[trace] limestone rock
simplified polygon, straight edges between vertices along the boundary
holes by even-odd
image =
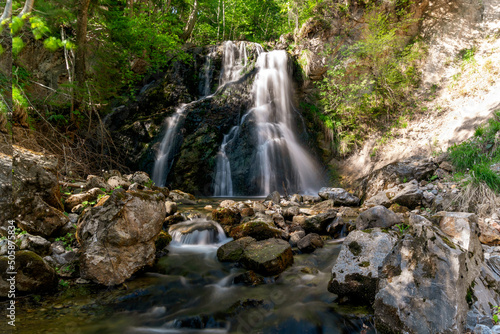
[[[296,247],[300,239],[302,239],[306,235],[305,231],[301,230],[299,231],[297,231],[290,233],[290,237],[289,242],[292,247]]]
[[[478,276],[482,259],[482,251],[481,246],[472,226],[467,249],[462,249],[449,240],[447,236],[431,225],[419,223],[415,220],[411,225],[409,231],[400,239],[379,270],[379,283],[374,305],[376,328],[382,332],[439,333],[456,333],[463,332],[465,325],[468,308],[466,298],[468,290],[472,283]]]
[[[107,182],[112,189],[115,189],[119,187],[124,189],[127,190],[131,184],[131,183],[122,177],[120,176],[111,176],[107,181]]]
[[[42,256],[49,254],[51,243],[45,239],[39,236],[35,236],[28,234],[24,234],[19,237],[17,241],[21,250],[29,250],[34,252]]]
[[[312,233],[307,235],[302,238],[297,242],[297,246],[301,252],[306,253],[310,253],[314,252],[317,248],[321,248],[325,245],[323,241],[319,235],[315,233]]]
[[[236,240],[245,237],[249,236],[254,238],[257,240],[263,240],[271,238],[282,238],[283,232],[275,227],[273,223],[269,223],[261,220],[257,218],[253,220],[239,225],[232,228],[229,236]]]
[[[386,256],[389,254],[396,243],[397,238],[387,233],[384,233],[377,229],[369,233],[358,231],[351,232],[345,239],[336,262],[332,269],[332,278],[329,283],[328,288],[329,291],[336,294],[340,297],[346,297],[352,302],[371,305],[374,300],[379,279],[378,267],[382,264]]]
[[[103,195],[106,193],[99,188],[93,188],[83,193],[77,194],[76,194],[69,196],[65,201],[64,205],[67,212],[71,212],[72,208],[86,201],[89,202],[97,200],[97,199],[99,195]]]
[[[311,207],[311,211],[322,213],[328,211],[335,209],[335,202],[333,199],[330,199],[323,201],[314,205]]]
[[[334,221],[337,216],[337,211],[331,210],[326,212],[311,216],[294,216],[293,222],[298,224],[308,233],[312,233],[325,234],[327,226]]]
[[[319,196],[324,200],[330,199],[334,201],[334,206],[355,206],[359,205],[359,198],[351,194],[344,189],[340,188],[332,188],[322,187],[319,192]]]
[[[18,225],[24,230],[31,234],[38,235],[44,237],[49,237],[57,234],[70,220],[59,210],[49,205],[38,196],[35,196],[29,204],[25,202],[29,201],[28,196],[15,202],[18,204],[25,203],[20,211],[22,213],[15,219],[18,221]]]
[[[421,202],[423,195],[423,191],[419,188],[418,183],[416,180],[403,184],[404,188],[398,191],[392,199],[392,203],[394,203],[413,209],[422,203]]]
[[[227,208],[220,208],[218,209],[214,209],[212,212],[212,219],[218,222],[224,229],[227,234],[230,231],[233,226],[239,224],[241,220],[241,214],[237,211],[233,211]]]
[[[167,201],[165,203],[166,213],[169,217],[170,216],[176,213],[178,208],[176,203],[175,202]]]
[[[396,214],[383,206],[375,206],[361,213],[356,220],[356,229],[361,230],[377,227],[384,228],[388,228],[394,225],[402,222],[402,219]]]
[[[85,185],[85,189],[89,190],[90,189],[96,188],[103,189],[107,192],[109,192],[113,190],[113,189],[104,179],[104,178],[94,175],[88,175],[87,178]]]
[[[481,234],[480,233],[479,240],[483,243],[489,245],[500,245],[500,220],[491,219],[490,217],[486,219],[478,219],[478,223]]]
[[[439,225],[440,229],[452,239],[452,241],[456,243],[465,249],[470,249],[471,238],[476,239],[479,231],[477,225],[478,219],[476,215],[471,213],[453,212],[447,212],[441,211],[432,217]]]
[[[152,265],[155,257],[155,240],[161,230],[165,214],[164,195],[150,191],[132,192],[126,192],[122,189],[117,189],[112,194],[109,199],[100,206],[94,207],[86,211],[80,219],[77,232],[77,237],[82,247],[82,254],[80,258],[81,272],[81,278],[88,279],[108,286],[122,283],[138,270],[147,265]]]
[[[284,208],[282,212],[283,216],[285,219],[290,221],[292,220],[294,216],[298,215],[300,212],[300,211],[299,207],[295,206],[291,206],[291,207]]]
[[[151,183],[151,180],[148,174],[142,171],[136,171],[128,181],[132,183],[137,183],[143,186],[147,186],[146,185]]]
[[[241,258],[241,262],[246,268],[254,271],[264,276],[276,275],[284,271],[289,266],[293,265],[293,254],[289,243],[283,240],[277,239],[266,239],[268,240],[259,241],[249,244],[245,249]]]
[[[265,198],[266,201],[271,201],[275,204],[279,205],[280,203],[281,196],[279,192],[278,191],[274,191]]]

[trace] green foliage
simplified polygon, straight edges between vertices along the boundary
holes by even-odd
[[[59,281],[59,285],[63,288],[65,288],[69,287],[69,282],[64,280],[65,279],[60,279]]]
[[[25,44],[21,37],[17,36],[12,38],[12,52],[15,56],[19,54],[23,48],[24,48]]]
[[[23,19],[16,16],[15,15],[12,19],[12,21],[10,24],[11,33],[12,35],[16,35],[22,28],[24,24],[24,23]]]
[[[492,320],[493,320],[495,324],[497,324],[499,323],[500,307],[500,306],[493,306],[492,312],[493,314]]]
[[[386,13],[375,7],[366,14],[367,28],[362,31],[362,38],[355,44],[341,49],[329,65],[329,69],[321,87],[322,93],[322,103],[325,116],[335,128],[339,141],[338,152],[343,155],[350,153],[369,133],[371,128],[379,128],[384,124],[395,124],[401,127],[405,126],[406,118],[402,115],[414,108],[416,101],[412,99],[410,92],[419,84],[420,74],[417,65],[424,49],[418,41],[406,45],[407,40],[399,31],[405,31],[413,21],[409,15],[400,11],[395,14]]]
[[[56,52],[55,51],[63,46],[63,44],[61,40],[53,36],[50,37],[46,39],[45,39],[43,43],[45,48],[46,48],[52,52]]]
[[[72,246],[76,239],[75,236],[75,234],[73,233],[68,232],[65,236],[56,238],[55,241],[60,241],[63,243],[64,247],[67,251],[72,251]]]
[[[490,119],[487,125],[477,128],[474,134],[474,137],[458,145],[454,145],[448,150],[451,161],[457,170],[463,173],[468,172],[472,177],[474,182],[481,182],[486,184],[491,189],[500,194],[500,175],[489,168],[494,163],[500,161],[500,147],[498,142],[498,133],[500,133],[500,112],[497,111],[494,118]]]
[[[409,227],[409,225],[402,223],[403,224],[398,224],[394,225],[398,228],[398,230],[401,235],[407,232],[407,231]]]

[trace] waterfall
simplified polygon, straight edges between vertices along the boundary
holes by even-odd
[[[216,222],[201,218],[191,220],[172,225],[169,229],[169,233],[172,237],[172,243],[179,245],[195,245],[199,246],[216,245],[229,241],[220,225]]]
[[[205,58],[205,63],[203,67],[202,81],[200,81],[200,92],[202,97],[209,96],[211,92],[211,88],[210,85],[212,77],[213,71],[213,63],[212,59],[214,58],[216,54],[216,50],[215,46],[211,46],[209,52]]]
[[[288,71],[288,58],[285,51],[264,52],[260,46],[256,66],[258,70],[252,89],[255,106],[240,119],[240,126],[233,127],[229,133],[225,136],[217,158],[216,175],[214,182],[214,196],[233,196],[234,192],[231,178],[230,161],[231,156],[226,150],[227,145],[239,135],[241,125],[251,119],[254,125],[258,140],[254,154],[255,158],[254,164],[250,170],[249,182],[255,182],[258,190],[258,195],[266,195],[273,191],[285,188],[291,192],[317,193],[321,185],[321,178],[319,169],[314,160],[298,141],[293,129],[294,121],[293,113],[294,111],[291,98],[291,81]],[[234,59],[234,55],[224,55],[230,60]]]
[[[166,118],[165,122],[166,126],[166,131],[161,143],[159,152],[158,152],[153,171],[153,182],[159,186],[164,186],[170,170],[172,166],[177,147],[181,143],[178,143],[178,133],[186,117],[187,104],[184,104],[177,108],[174,114]]]

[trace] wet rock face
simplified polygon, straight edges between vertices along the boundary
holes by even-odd
[[[432,224],[424,219],[411,221],[410,231],[397,243],[393,250],[386,258],[379,271],[379,283],[374,305],[376,326],[380,331],[392,333],[399,332],[422,333],[454,333],[463,332],[468,309],[467,298],[467,292],[473,281],[477,278],[482,260],[482,248],[472,226],[469,230],[473,232],[468,236],[470,241],[468,248],[464,249],[455,244],[444,234],[432,226]]]
[[[57,278],[54,269],[38,255],[31,251],[25,250],[16,252],[15,267],[15,272],[17,272],[15,281],[16,293],[24,294],[49,292],[56,288],[57,282]],[[11,271],[8,266],[8,256],[0,256],[0,270],[1,274],[0,279],[0,297],[7,297],[10,286],[8,279],[12,276],[7,274],[7,271]]]
[[[328,288],[329,291],[336,294],[340,297],[347,297],[352,303],[371,305],[374,300],[379,279],[378,268],[383,262],[386,256],[389,254],[396,243],[397,238],[387,233],[384,233],[379,230],[375,230],[370,233],[359,231],[353,231],[345,239],[336,262],[332,269],[332,278],[329,283]]]
[[[81,270],[81,278],[90,279],[98,283],[110,286],[122,283],[138,270],[147,265],[153,265],[155,253],[155,240],[160,233],[166,212],[164,203],[165,199],[162,193],[148,191],[126,192],[122,189],[117,189],[105,202],[86,211],[78,222],[77,237],[82,247],[82,253],[80,258]]]

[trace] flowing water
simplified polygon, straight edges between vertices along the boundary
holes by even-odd
[[[325,247],[310,254],[294,255],[294,265],[277,277],[266,278],[263,285],[250,286],[235,282],[235,278],[246,271],[240,266],[219,262],[216,257],[217,248],[222,244],[229,241],[218,224],[204,219],[196,219],[171,226],[170,231],[174,239],[168,247],[169,253],[160,259],[153,269],[126,283],[123,287],[109,289],[88,285],[81,285],[67,289],[55,298],[51,296],[35,302],[20,301],[17,317],[23,321],[18,333],[68,333],[72,334],[97,333],[339,333],[359,333],[363,328],[363,317],[367,310],[359,308],[343,308],[334,303],[334,295],[326,291],[331,269],[341,247],[335,240],[327,241]]]
[[[216,175],[214,182],[214,196],[234,196],[231,174],[230,158],[226,150],[227,144],[239,135],[239,127],[248,120],[254,122],[258,140],[255,156],[255,169],[250,179],[257,181],[258,195],[265,195],[275,190],[280,190],[284,188],[289,192],[316,193],[321,186],[321,177],[319,168],[313,159],[299,142],[294,132],[294,111],[291,96],[292,92],[290,76],[288,72],[288,57],[285,51],[259,52],[256,66],[258,70],[253,86],[254,107],[242,117],[239,126],[233,127],[229,133],[225,136],[217,158]],[[233,64],[236,58],[233,54],[236,48],[224,48],[225,53],[224,60],[229,59],[229,63]]]

